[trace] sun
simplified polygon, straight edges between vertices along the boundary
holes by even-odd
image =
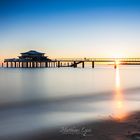
[[[119,65],[121,62],[118,60],[116,60],[116,65]]]

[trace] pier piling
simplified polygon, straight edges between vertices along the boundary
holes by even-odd
[[[84,68],[84,60],[82,63],[82,68]]]
[[[6,66],[8,69],[8,62],[6,62]]]
[[[17,67],[16,64],[16,62],[14,62],[15,64],[15,69]]]
[[[48,65],[48,62],[45,62],[45,66],[47,69]]]
[[[92,68],[94,68],[94,61],[92,61]]]
[[[60,61],[58,61],[58,69],[60,66]]]
[[[77,66],[76,61],[74,61],[74,68],[78,67]]]

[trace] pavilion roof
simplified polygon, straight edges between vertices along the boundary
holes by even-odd
[[[22,53],[20,54],[22,54],[35,55],[44,54],[46,53],[42,53],[34,50],[30,50],[30,51]]]

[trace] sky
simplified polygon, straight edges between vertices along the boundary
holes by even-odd
[[[95,57],[140,57],[140,0],[0,0],[0,60],[7,58],[13,58],[17,56],[22,52],[25,52],[29,50],[35,50],[45,52],[48,57],[53,58],[57,58],[61,57],[66,58]]]

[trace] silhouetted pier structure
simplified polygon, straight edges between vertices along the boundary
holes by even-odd
[[[54,66],[55,61],[53,61],[46,56],[45,57],[45,53],[38,52],[33,50],[30,51],[23,53],[20,54],[22,55],[17,58],[10,59],[6,59],[5,58],[4,63],[6,63],[6,67],[17,68],[33,68],[46,67],[50,67],[50,64],[52,67],[52,63]]]
[[[85,63],[91,63],[91,67],[94,68],[96,63],[110,63],[115,66],[113,67],[116,68],[117,68],[117,65],[140,65],[140,58],[65,58],[49,59],[46,55],[45,57],[45,53],[38,52],[33,50],[30,51],[23,53],[20,54],[22,55],[17,58],[9,59],[5,59],[4,62],[5,63],[7,68],[41,68],[56,67],[60,68],[61,67],[70,67],[77,68],[81,63],[81,67],[83,68],[85,67]]]
[[[58,61],[62,63],[62,62],[69,63],[69,65],[67,66],[77,68],[80,63],[82,68],[86,67],[85,66],[85,63],[90,63],[92,68],[96,67],[95,66],[95,64],[104,63],[110,63],[115,66],[113,67],[116,68],[117,68],[118,65],[140,65],[140,58],[63,58],[59,59],[55,59]]]

